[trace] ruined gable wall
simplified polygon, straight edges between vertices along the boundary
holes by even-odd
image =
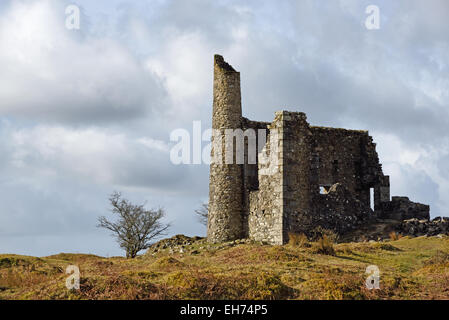
[[[312,145],[313,160],[317,167],[318,181],[319,185],[328,187],[336,183],[341,183],[362,202],[369,206],[370,204],[370,193],[369,188],[374,186],[378,177],[381,172],[375,147],[367,131],[357,130],[349,130],[337,128],[317,127],[311,127],[313,134]]]

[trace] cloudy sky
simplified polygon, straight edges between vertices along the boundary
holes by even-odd
[[[208,196],[208,165],[173,165],[170,161],[170,132],[178,128],[191,129],[193,120],[201,120],[205,130],[211,124],[213,54],[219,53],[241,73],[243,114],[254,120],[271,121],[276,110],[305,111],[311,124],[369,130],[376,142],[385,173],[391,175],[392,195],[408,195],[412,200],[431,204],[431,216],[449,215],[449,87],[449,38],[447,17],[449,2],[445,0],[418,1],[340,0],[251,1],[161,0],[132,1],[118,0],[0,0],[0,252],[42,256],[60,252],[82,252],[109,256],[123,254],[108,232],[96,228],[97,216],[108,214],[108,195],[116,189],[134,202],[148,201],[148,207],[164,206],[168,221],[174,222],[170,234],[205,235],[205,228],[198,223],[193,212]],[[81,9],[80,30],[66,29],[66,6],[75,4]],[[380,30],[368,30],[365,26],[367,5],[377,5],[380,10]]]

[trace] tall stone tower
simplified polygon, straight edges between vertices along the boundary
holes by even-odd
[[[224,134],[226,129],[237,129],[242,128],[242,115],[240,81],[240,74],[234,68],[224,61],[223,57],[215,54],[214,59],[213,115],[212,126],[215,133],[212,138],[212,156],[216,151],[215,160],[211,162],[210,171],[209,210],[208,228],[207,235],[208,241],[216,243],[221,242],[230,241],[242,238],[243,232],[242,207],[243,209],[243,165],[234,162],[230,164],[225,162],[225,141]],[[222,137],[221,152],[217,149],[217,134],[219,131]]]

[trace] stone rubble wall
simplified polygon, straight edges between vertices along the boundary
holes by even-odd
[[[419,219],[415,218],[402,221],[397,230],[401,234],[405,236],[433,236],[441,234],[449,234],[449,218],[445,217],[437,217],[432,220],[424,219]]]
[[[406,220],[414,218],[421,219],[430,219],[430,207],[427,205],[410,201],[408,197],[392,197],[392,200],[389,202],[383,203],[382,214],[381,212],[380,218],[386,219],[401,220]]]
[[[244,174],[243,200],[244,204],[242,220],[244,237],[248,239],[250,227],[249,217],[251,210],[251,204],[255,204],[258,200],[255,196],[251,196],[253,192],[259,190],[258,160],[257,154],[262,150],[269,138],[269,131],[268,127],[271,123],[252,121],[243,117],[242,120],[242,126],[244,131],[249,130],[254,130],[256,137],[256,164],[249,163],[248,159],[249,157],[248,139],[245,139],[245,163],[243,168]],[[264,130],[265,134],[265,140],[259,142],[259,130]],[[260,236],[256,237],[262,241],[269,241]],[[250,225],[254,226],[254,219]],[[269,234],[268,229],[264,233]],[[261,226],[260,229],[265,228]]]
[[[312,126],[312,148],[314,166],[317,168],[315,173],[319,186],[324,187],[327,189],[335,183],[342,183],[355,197],[369,206],[370,204],[370,188],[378,184],[383,175],[376,150],[371,138],[366,130],[350,130],[338,128],[332,128]]]
[[[258,162],[258,190],[252,190],[249,197],[250,205],[248,224],[249,238],[253,240],[274,244],[283,244],[282,232],[283,228],[283,167],[281,163],[272,162],[274,155],[275,159],[282,159],[281,140],[275,139],[276,147],[272,145],[271,134],[276,131],[279,135],[282,134],[282,129],[283,123],[278,116],[268,127],[269,131],[266,144],[262,152],[267,162]]]
[[[313,225],[314,227],[319,226],[324,229],[333,231],[337,234],[341,235],[353,230],[375,219],[375,215],[371,208],[357,198],[341,183],[337,183],[332,186],[326,194],[320,194],[317,203],[316,211],[313,217]],[[309,232],[313,231],[313,228]]]
[[[288,241],[288,233],[305,233],[313,227],[313,219],[314,211],[313,202],[315,194],[319,191],[317,181],[313,180],[311,159],[312,155],[311,144],[313,134],[307,121],[306,114],[299,112],[291,112],[283,111],[275,114],[283,120],[283,134],[282,138],[283,150],[282,160],[283,166],[283,185],[284,191],[283,204],[284,208],[283,213],[284,226],[283,231],[283,235],[284,243]]]

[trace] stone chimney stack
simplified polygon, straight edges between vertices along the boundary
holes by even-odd
[[[243,165],[235,162],[230,164],[225,162],[225,138],[224,134],[226,129],[242,129],[242,115],[240,81],[240,74],[234,68],[224,61],[223,57],[215,54],[214,59],[213,115],[212,126],[215,132],[212,138],[212,159],[214,159],[215,148],[214,143],[218,138],[215,134],[220,131],[222,143],[222,150],[220,156],[215,155],[215,159],[210,166],[209,214],[207,235],[208,241],[215,243],[235,240],[243,237],[243,223],[242,219],[243,197]]]

